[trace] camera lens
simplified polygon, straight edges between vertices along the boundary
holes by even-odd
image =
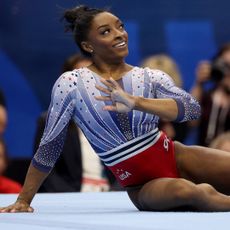
[[[222,80],[225,75],[230,71],[230,65],[222,60],[220,59],[218,59],[212,63],[211,72],[211,78],[212,80],[217,82]]]

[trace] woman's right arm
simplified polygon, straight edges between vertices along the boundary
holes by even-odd
[[[69,122],[74,112],[75,104],[74,87],[75,85],[73,79],[68,76],[71,75],[71,72],[67,72],[62,75],[57,81],[53,88],[51,101],[48,113],[46,125],[39,147],[30,164],[23,187],[15,203],[11,205],[6,207],[0,208],[0,212],[33,212],[33,208],[30,205],[41,184],[55,165],[55,163],[59,156],[63,147],[66,134]]]

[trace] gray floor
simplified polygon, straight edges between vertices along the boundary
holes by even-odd
[[[107,193],[76,193],[42,194],[37,194],[32,204],[35,209],[35,213],[4,213],[0,214],[0,230],[50,230],[55,229],[60,230],[65,229],[88,230],[142,230],[146,229],[157,230],[197,230],[201,229],[214,230],[230,230],[230,212],[214,213],[175,212],[138,212],[129,200],[125,192],[109,192]],[[0,195],[0,206],[4,206],[14,201],[17,195]]]

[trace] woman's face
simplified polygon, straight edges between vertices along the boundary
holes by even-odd
[[[97,15],[93,20],[90,31],[88,35],[87,47],[93,50],[92,57],[97,58],[108,61],[113,61],[117,59],[122,59],[128,55],[128,35],[124,28],[123,24],[119,18],[112,14],[107,12],[104,12]]]

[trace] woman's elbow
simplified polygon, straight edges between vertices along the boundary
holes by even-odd
[[[190,116],[189,115],[190,119],[188,120],[197,120],[201,115],[201,107],[199,103],[198,102],[194,104],[190,104],[192,105],[188,106],[190,111],[189,110]]]

